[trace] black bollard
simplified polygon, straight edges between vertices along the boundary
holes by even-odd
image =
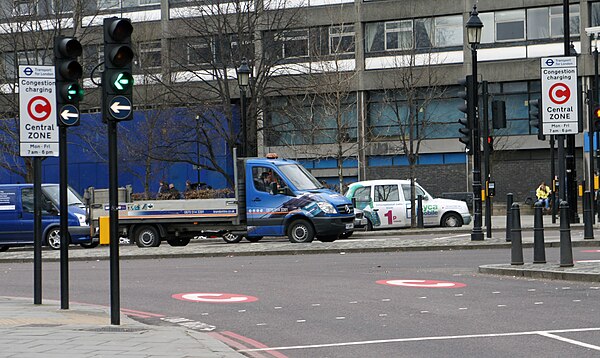
[[[521,224],[520,215],[520,208],[517,203],[513,203],[511,207],[512,214],[511,243],[511,265],[523,265],[524,263],[523,257],[522,242]]]
[[[506,241],[509,242],[511,241],[512,218],[512,212],[513,196],[512,192],[507,194],[506,215]]]
[[[584,209],[583,208],[584,230],[584,239],[594,239],[593,227],[594,215],[592,209],[592,193],[589,191],[585,191],[583,199],[583,203]]]
[[[534,254],[533,263],[546,263],[544,240],[543,214],[543,204],[539,201],[534,204],[534,229],[533,227],[534,235]]]
[[[571,235],[570,226],[569,207],[567,201],[561,201],[560,204],[560,267],[574,267],[573,260],[572,252]]]
[[[423,213],[423,197],[422,195],[418,195],[417,198],[418,205],[417,218],[417,227],[420,228],[424,228]]]

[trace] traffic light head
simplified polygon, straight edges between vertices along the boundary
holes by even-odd
[[[132,62],[134,55],[131,42],[131,36],[133,29],[130,19],[113,17],[104,19],[104,70],[102,82],[103,91],[104,109],[106,114],[104,118],[110,120],[129,120],[133,118],[132,111],[132,90],[134,80],[132,74]]]
[[[78,81],[82,77],[83,69],[77,59],[82,53],[82,46],[76,38],[72,37],[64,37],[60,36],[55,38],[54,48],[57,103],[59,125],[70,126],[79,125],[79,111],[78,107],[79,103],[84,97],[84,91]]]
[[[599,106],[594,109],[594,110],[592,118],[592,122],[593,126],[592,130],[595,132],[600,132],[600,106]]]
[[[472,154],[472,129],[467,118],[461,118],[457,120],[459,121],[458,122],[462,127],[459,128],[459,132],[461,135],[459,138],[459,142],[463,143],[468,154]]]
[[[462,126],[459,129],[460,136],[458,141],[465,144],[466,150],[468,154],[472,154],[472,135],[475,110],[473,100],[474,85],[472,76],[466,76],[465,78],[458,81],[460,85],[465,88],[457,94],[457,95],[465,101],[458,106],[458,110],[464,113],[466,117],[458,119],[458,123]]]
[[[542,127],[542,122],[539,109],[540,105],[540,101],[537,99],[529,101],[529,105],[530,125],[537,129],[537,135],[539,140],[545,140],[545,136],[542,131],[543,125]]]
[[[490,153],[494,151],[494,137],[490,136],[488,136],[487,139],[487,143],[488,149]]]

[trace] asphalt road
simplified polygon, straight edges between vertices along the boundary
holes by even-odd
[[[272,256],[127,260],[121,262],[121,308],[127,309],[139,319],[151,324],[179,324],[207,332],[254,357],[445,357],[449,356],[472,357],[562,357],[566,356],[597,357],[600,353],[600,314],[598,307],[600,284],[520,279],[477,274],[477,267],[482,264],[505,263],[510,254],[508,249],[484,250]],[[70,263],[70,301],[109,305],[109,261],[82,261]],[[32,297],[32,263],[0,263],[0,295]],[[43,298],[60,299],[59,262],[49,262],[44,265]],[[206,294],[232,294],[257,299],[253,302],[213,303],[208,301],[229,297],[224,295],[211,296]],[[440,280],[442,288],[421,288],[397,285],[416,285],[402,280]],[[574,250],[575,260],[599,259],[600,253],[586,252],[579,248]],[[558,248],[547,250],[548,260],[558,261]],[[526,249],[525,256],[531,256],[531,251]]]

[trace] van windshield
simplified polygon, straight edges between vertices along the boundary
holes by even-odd
[[[59,205],[59,194],[60,192],[59,185],[43,185],[42,190],[47,197],[57,205]],[[81,198],[71,187],[68,187],[67,198],[68,204],[69,206],[78,205],[83,205]]]
[[[309,172],[303,167],[299,165],[295,164],[288,164],[290,165],[285,165],[277,166],[281,171],[294,186],[299,190],[314,190],[323,188],[320,182]]]

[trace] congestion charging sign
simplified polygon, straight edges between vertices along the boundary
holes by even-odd
[[[579,133],[578,126],[577,65],[576,57],[572,56],[566,57],[541,58],[541,67],[542,103],[541,107],[542,111],[542,134],[547,135],[556,135],[575,134]]]
[[[41,66],[19,65],[20,134],[20,155],[26,157],[36,157],[59,156],[59,136],[56,115],[55,73],[54,66]]]

